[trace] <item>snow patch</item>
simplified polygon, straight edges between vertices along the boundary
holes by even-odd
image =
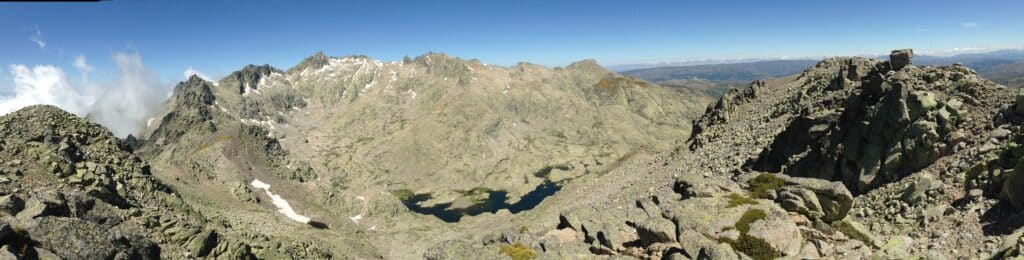
[[[306,216],[301,215],[295,212],[288,202],[279,195],[275,194],[270,191],[270,184],[265,183],[255,178],[251,183],[252,186],[259,189],[263,189],[266,193],[272,200],[272,203],[278,208],[278,212],[283,214],[289,218],[295,221],[302,223],[310,223],[310,218]],[[361,214],[359,217],[361,218]]]

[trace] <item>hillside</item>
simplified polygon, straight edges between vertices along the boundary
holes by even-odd
[[[1007,86],[1010,87],[1020,87],[1024,86],[1024,61],[1016,61],[1016,62],[1001,64],[992,66],[982,71],[978,72],[982,77]]]

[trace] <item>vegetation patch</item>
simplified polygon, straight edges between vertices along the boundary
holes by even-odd
[[[767,260],[779,258],[782,256],[781,252],[776,250],[765,240],[748,235],[744,233],[740,235],[738,239],[734,241],[726,239],[723,241],[731,245],[735,250],[739,251],[756,260]]]
[[[506,255],[510,256],[514,260],[529,260],[537,258],[537,252],[530,247],[526,246],[519,242],[514,243],[516,244],[510,245],[502,245],[499,252]]]
[[[733,240],[726,238],[721,239],[722,242],[730,244],[734,249],[747,255],[754,259],[760,260],[765,259],[775,259],[781,257],[781,253],[773,248],[767,241],[747,234],[750,230],[750,225],[758,220],[768,217],[765,211],[758,209],[750,209],[743,214],[740,219],[736,222],[735,227],[740,233],[739,239]]]
[[[392,195],[399,199],[400,200],[405,201],[410,199],[415,195],[411,190],[407,189],[396,189],[398,190],[394,190],[390,191]]]
[[[763,173],[747,182],[750,186],[750,191],[751,197],[764,199],[768,198],[769,191],[775,191],[779,189],[785,182],[785,180],[774,175],[769,173]]]
[[[736,206],[747,205],[754,205],[758,204],[756,201],[750,198],[734,193],[732,193],[727,196],[729,200],[728,203],[727,208],[738,207]]]
[[[767,215],[763,210],[757,209],[748,209],[735,224],[736,229],[742,233],[747,233],[750,229],[750,225],[758,220],[766,219]]]

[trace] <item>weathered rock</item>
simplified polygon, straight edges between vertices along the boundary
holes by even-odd
[[[1008,137],[1012,134],[1012,131],[1004,127],[1000,127],[993,130],[988,133],[989,138],[1001,139],[1000,140],[1004,139]]]
[[[783,187],[780,191],[777,200],[782,208],[788,211],[800,213],[814,219],[820,219],[824,217],[824,212],[816,194],[814,192],[807,189],[792,187]]]
[[[939,188],[939,184],[932,178],[929,175],[925,174],[919,177],[917,181],[913,183],[905,189],[901,197],[903,201],[911,205],[915,205],[923,201],[926,197],[926,192]]]
[[[863,242],[869,245],[878,245],[878,242],[875,238],[865,226],[848,218],[843,219],[832,223],[832,227],[836,230],[852,238]]]
[[[55,191],[42,191],[33,194],[26,203],[25,209],[17,214],[17,218],[22,219],[29,219],[47,216],[68,216],[70,213],[67,203],[62,193]]]
[[[912,61],[914,54],[912,49],[901,49],[899,50],[895,50],[891,52],[890,56],[890,63],[894,71],[895,70],[899,70],[907,66],[912,64]]]
[[[624,244],[628,240],[624,239],[622,231],[614,224],[605,222],[601,225],[596,234],[597,241],[600,245],[612,250],[620,251],[625,249]]]
[[[24,202],[17,195],[13,194],[9,194],[4,196],[0,196],[0,216],[4,215],[11,216],[15,215],[24,208]]]
[[[798,254],[801,248],[801,244],[803,240],[800,230],[785,214],[770,214],[767,218],[753,222],[747,235],[766,241],[775,250],[786,256],[794,256]]]
[[[646,245],[665,242],[674,242],[676,238],[676,227],[672,221],[658,217],[653,217],[637,222],[636,225],[636,229],[641,242]]]
[[[679,239],[684,251],[695,259],[739,259],[739,257],[733,249],[728,245],[710,239],[705,235],[690,229],[685,229],[679,233]]]
[[[1014,207],[1020,209],[1024,208],[1024,160],[1019,160],[1013,172],[1008,175],[1003,183],[1001,191],[1002,197],[1007,199]]]
[[[782,202],[782,206],[788,210],[798,212],[815,219],[820,219],[826,222],[831,222],[844,218],[852,207],[853,201],[853,196],[841,182],[830,182],[825,180],[808,178],[794,177],[786,178],[786,183],[783,188],[789,195],[780,194],[778,201]]]
[[[896,236],[890,239],[881,249],[887,257],[894,258],[906,258],[910,256],[908,250],[913,247],[914,240],[908,236],[903,235],[899,236]]]
[[[194,254],[192,255],[199,256],[206,256],[217,244],[217,239],[218,235],[215,231],[211,230],[206,230],[197,234],[190,239],[185,248]]]

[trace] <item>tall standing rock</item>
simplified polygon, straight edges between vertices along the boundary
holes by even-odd
[[[893,70],[899,70],[907,66],[912,64],[912,60],[914,55],[912,49],[900,49],[898,50],[893,50],[890,55],[890,63]]]

